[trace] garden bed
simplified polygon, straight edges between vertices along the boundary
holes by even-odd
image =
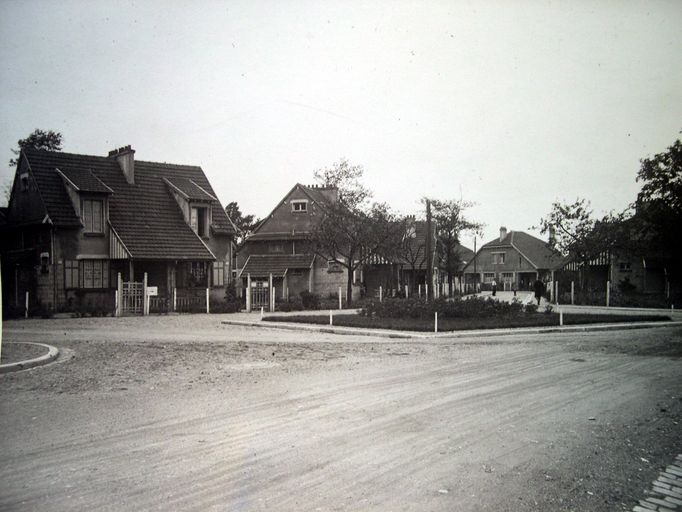
[[[9,364],[33,359],[39,357],[48,353],[48,349],[44,346],[30,343],[17,343],[7,342],[2,344],[0,364]]]
[[[451,331],[485,329],[497,329],[525,327],[559,326],[559,313],[532,313],[506,317],[502,316],[477,318],[439,318],[438,325],[438,331]],[[354,314],[338,314],[333,316],[333,325],[338,326],[409,331],[424,331],[429,332],[434,330],[434,319],[391,318],[371,317]],[[667,316],[645,315],[608,315],[586,314],[563,314],[563,325],[604,324],[627,322],[658,321],[666,321],[671,319]],[[329,325],[329,315],[296,315],[294,316],[266,316],[263,321]]]

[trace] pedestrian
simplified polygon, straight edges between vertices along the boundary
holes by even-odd
[[[492,296],[496,296],[497,286],[497,284],[495,279],[493,279],[492,284]]]
[[[534,284],[534,291],[538,306],[540,305],[541,299],[545,292],[545,285],[540,279],[536,279],[535,283]]]

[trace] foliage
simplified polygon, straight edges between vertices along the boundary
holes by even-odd
[[[316,170],[314,173],[314,177],[319,184],[325,187],[338,189],[340,203],[352,210],[362,207],[372,196],[372,192],[362,184],[362,177],[364,173],[363,167],[359,165],[351,165],[346,159],[342,159],[337,163],[333,164],[332,167]]]
[[[21,151],[21,150],[29,148],[46,150],[51,151],[61,151],[62,139],[61,133],[50,130],[46,131],[35,129],[28,137],[18,140],[17,143],[18,149],[11,149],[12,153],[18,157]],[[16,166],[18,162],[18,158],[14,158],[9,160],[9,165],[12,167]]]
[[[527,303],[524,308],[524,312],[527,314],[532,314],[537,313],[538,309],[538,305],[534,303]]]
[[[241,244],[245,237],[248,236],[259,223],[261,219],[257,219],[254,215],[244,215],[241,211],[237,202],[234,201],[227,204],[225,208],[226,213],[237,229],[237,243]]]
[[[547,304],[545,307],[544,312],[546,314],[551,314],[553,310],[553,306],[551,304]]]
[[[320,305],[320,299],[319,295],[304,290],[300,292],[301,303],[303,308],[307,310],[314,310],[319,309]]]
[[[460,236],[464,232],[480,232],[483,224],[467,219],[464,214],[465,210],[471,207],[475,204],[461,199],[444,201],[436,200],[430,200],[433,212],[433,218],[436,227],[437,249],[441,263],[447,272],[451,288],[453,281],[453,275],[457,274],[462,263],[461,254]],[[452,294],[452,288],[449,293]]]
[[[361,315],[371,317],[428,319],[434,317],[434,313],[438,312],[439,318],[478,318],[504,316],[515,316],[521,313],[522,305],[516,301],[509,303],[488,298],[478,297],[470,297],[465,299],[460,298],[448,299],[438,299],[428,302],[424,299],[419,298],[401,299],[386,299],[381,302],[377,300],[368,301],[360,311]]]

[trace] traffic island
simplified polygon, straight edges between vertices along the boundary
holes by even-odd
[[[30,342],[6,342],[2,344],[2,357],[0,367],[0,374],[19,371],[47,364],[55,360],[59,354],[59,350],[55,347],[46,344]]]

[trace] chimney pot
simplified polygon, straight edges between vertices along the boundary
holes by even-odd
[[[500,234],[499,241],[502,242],[507,235],[507,228],[503,226],[501,227],[500,228]]]
[[[134,184],[134,156],[135,150],[131,149],[131,145],[127,145],[111,151],[109,151],[109,157],[115,157],[125,177],[126,181],[130,184]]]

